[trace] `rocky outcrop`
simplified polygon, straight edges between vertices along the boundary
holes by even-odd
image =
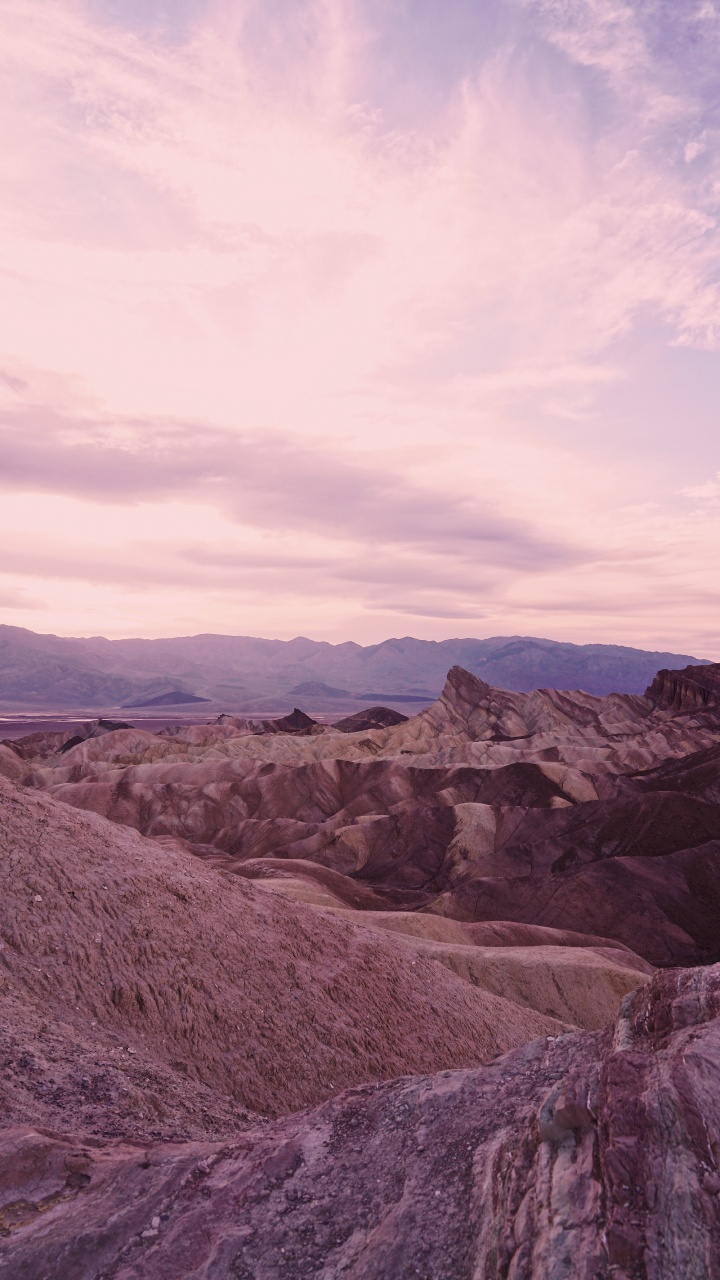
[[[636,797],[643,794],[659,792],[683,794],[696,800],[716,806],[720,805],[720,745],[701,751],[691,753],[679,760],[670,760],[654,769],[646,770],[619,780],[615,789],[617,794]]]
[[[378,706],[365,709],[334,723],[333,728],[344,733],[353,733],[392,727],[407,722],[408,717],[399,712],[383,706]]]
[[[570,873],[544,877],[490,878],[471,880],[437,897],[427,909],[465,920],[511,919],[540,925],[599,933],[625,943],[656,966],[712,963],[720,958],[720,843],[716,843],[657,859],[614,859]]]
[[[275,720],[266,720],[261,722],[262,726],[261,733],[305,733],[318,727],[317,722],[297,707],[288,715]]]
[[[175,1280],[179,1275],[275,1280],[279,1277],[364,1280],[711,1280],[720,1274],[720,971],[716,968],[665,973],[625,1001],[616,1024],[605,1031],[538,1039],[485,1067],[352,1089],[313,1111],[286,1118],[221,1144],[135,1145],[60,1137],[26,1127],[4,1132],[0,1141],[0,1219],[5,1227],[0,1275],[15,1280],[98,1280]]]
[[[677,711],[691,711],[700,709],[720,707],[720,663],[702,666],[691,666],[681,670],[660,670],[646,691],[645,696],[654,708]]]
[[[19,757],[17,753],[12,750],[9,745],[0,742],[0,775],[1,775],[15,782],[21,782],[27,773],[27,768]]]
[[[20,759],[29,761],[46,759],[48,756],[61,755],[83,742],[102,737],[108,734],[133,728],[126,722],[100,718],[83,723],[64,730],[47,732],[42,731],[17,738],[4,740],[4,745],[13,751]]]
[[[449,671],[445,685],[437,703],[414,718],[418,727],[436,737],[455,735],[474,742],[511,742],[554,731],[562,733],[572,728],[606,733],[610,725],[616,726],[613,731],[621,730],[622,725],[641,725],[653,710],[646,699],[631,695],[611,695],[600,698],[579,691],[565,692],[553,689],[541,689],[528,693],[519,693],[493,687],[457,665]]]
[[[225,713],[221,714],[214,723],[220,726],[230,726],[247,733],[261,735],[284,734],[306,734],[316,729],[321,729],[317,722],[297,707],[289,715],[275,719],[257,719],[230,716]]]
[[[527,811],[503,837],[502,826],[492,846],[482,850],[472,830],[454,841],[456,852],[468,851],[448,874],[448,887],[425,909],[468,920],[512,919],[526,923],[600,934],[622,941],[656,965],[709,963],[720,960],[720,806],[697,801],[694,797],[659,792],[612,801],[587,803],[552,812]]]

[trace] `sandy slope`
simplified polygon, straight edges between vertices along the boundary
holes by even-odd
[[[23,778],[27,773],[27,767],[19,757],[8,747],[0,743],[0,776],[5,777],[17,782],[21,782]]]
[[[0,780],[0,968],[3,996],[44,1015],[49,1026],[69,1023],[74,1037],[104,1037],[100,1058],[110,1042],[150,1065],[207,1086],[257,1112],[276,1114],[317,1101],[350,1084],[482,1062],[534,1036],[560,1029],[555,1021],[469,984],[425,955],[411,954],[401,941],[302,906],[104,820]]]
[[[567,945],[563,931],[538,929],[540,935],[547,933],[548,939],[537,938],[531,945],[493,945],[484,946],[472,938],[471,929],[480,927],[436,916],[413,913],[354,911],[340,905],[327,890],[308,881],[292,877],[254,881],[259,886],[320,908],[329,908],[355,925],[391,934],[415,954],[438,962],[470,984],[557,1019],[587,1029],[599,1029],[614,1018],[622,998],[650,978],[654,968],[629,950],[608,940],[585,938],[585,946]]]

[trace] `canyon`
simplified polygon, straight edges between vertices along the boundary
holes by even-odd
[[[0,1103],[0,1278],[149,1280],[153,1277],[486,1280],[717,1277],[720,1269],[720,665],[691,662],[650,672],[644,693],[499,688],[458,664],[451,666],[438,698],[419,711],[374,705],[327,722],[297,707],[278,715],[226,713],[150,730],[118,716],[11,738],[0,744]]]

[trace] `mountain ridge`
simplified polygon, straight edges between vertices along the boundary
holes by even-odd
[[[526,692],[539,687],[580,688],[591,694],[642,693],[659,670],[704,665],[708,660],[688,655],[601,644],[580,645],[534,637],[453,638],[439,641],[402,637],[364,646],[350,640],[335,644],[299,636],[289,641],[208,633],[182,637],[110,640],[103,637],[62,637],[0,624],[0,708],[109,708],[160,698],[173,691],[204,698],[226,710],[265,710],[269,700],[290,710],[297,687],[307,684],[317,688],[310,710],[336,709],[345,694],[348,711],[360,696],[387,703],[415,701],[420,705],[440,695],[448,668],[458,665],[496,687]]]

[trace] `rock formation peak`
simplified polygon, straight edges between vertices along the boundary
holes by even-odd
[[[712,664],[704,666],[688,667],[680,671],[660,670],[646,691],[646,696],[655,708],[673,710],[692,710],[696,708],[715,707],[720,706],[720,664]]]

